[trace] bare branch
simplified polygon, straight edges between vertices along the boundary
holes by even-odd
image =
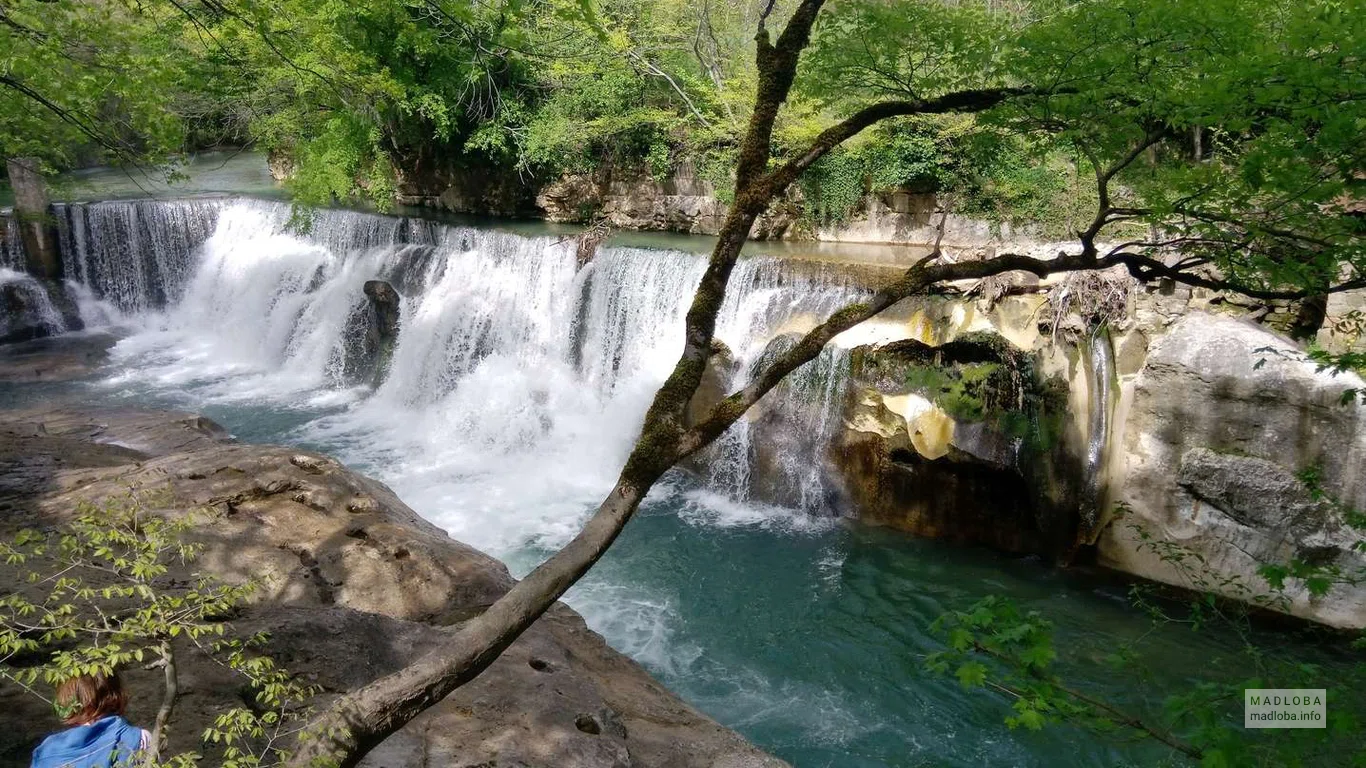
[[[704,125],[711,127],[712,123],[706,117],[697,107],[681,86],[677,83],[675,79],[636,50],[632,49],[626,52],[628,59],[642,66],[647,73],[664,79],[683,100],[691,113]]]
[[[1146,132],[1143,140],[1137,143],[1123,156],[1107,167],[1103,167],[1094,153],[1088,149],[1084,150],[1093,167],[1096,177],[1098,197],[1097,213],[1092,222],[1085,231],[1078,233],[1084,252],[1090,255],[1095,256],[1095,238],[1110,220],[1110,216],[1114,211],[1111,205],[1109,183],[1117,174],[1130,165],[1146,150],[1168,134],[1164,129]]]
[[[1266,289],[1253,287],[1188,271],[1186,265],[1180,268],[1169,266],[1159,260],[1146,255],[1129,252],[1118,252],[1101,261],[1108,265],[1123,264],[1137,280],[1147,282],[1161,278],[1167,278],[1186,285],[1220,291],[1231,291],[1253,298],[1267,300],[1296,300],[1305,298],[1310,295],[1337,293],[1366,288],[1366,277],[1359,277],[1324,288],[1304,289]]]
[[[154,725],[144,759],[146,765],[153,766],[158,763],[161,749],[166,737],[166,727],[173,713],[179,693],[178,673],[173,649],[168,642],[164,642],[160,649],[161,657],[157,664],[163,668],[164,676],[164,688],[163,699],[156,716]]]

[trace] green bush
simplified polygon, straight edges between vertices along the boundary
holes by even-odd
[[[107,674],[135,665],[162,669],[166,683],[162,708],[154,727],[154,742],[146,765],[190,766],[202,756],[188,749],[169,756],[166,722],[178,698],[178,663],[197,655],[235,671],[251,694],[250,705],[225,709],[200,736],[219,755],[217,764],[230,768],[253,768],[279,764],[286,757],[271,746],[305,722],[316,689],[296,680],[264,654],[267,636],[232,637],[228,620],[257,587],[254,582],[231,586],[204,574],[194,574],[188,582],[172,577],[171,567],[191,565],[203,549],[184,538],[203,510],[173,521],[147,513],[147,508],[169,506],[162,495],[132,492],[99,505],[82,502],[72,523],[55,530],[24,530],[0,547],[0,556],[16,574],[15,589],[0,599],[0,678],[51,704],[47,690],[65,680],[82,675]]]

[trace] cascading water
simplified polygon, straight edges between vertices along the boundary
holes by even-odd
[[[150,311],[176,301],[192,267],[192,255],[214,229],[220,203],[211,199],[166,202],[114,202],[57,204],[53,209],[57,220],[58,240],[67,277],[85,286],[123,312],[133,314]]]
[[[1113,405],[1112,390],[1115,378],[1113,347],[1109,333],[1103,327],[1097,330],[1085,344],[1089,367],[1087,371],[1089,410],[1087,417],[1087,443],[1085,467],[1086,496],[1083,500],[1082,513],[1084,523],[1094,528],[1101,515],[1106,483],[1105,470],[1111,431],[1110,424]]]
[[[65,322],[42,283],[27,274],[0,266],[0,341],[18,341],[58,334],[67,329]]]
[[[139,363],[129,375],[153,377],[162,385],[196,388],[198,395],[222,402],[306,396],[315,402],[346,404],[345,411],[308,424],[306,437],[352,447],[346,458],[370,465],[379,457],[422,456],[390,467],[386,476],[419,504],[429,497],[437,519],[457,536],[502,554],[533,540],[550,546],[571,531],[627,453],[650,395],[672,368],[682,344],[682,318],[706,263],[696,254],[654,249],[606,247],[582,270],[568,242],[345,211],[318,211],[300,227],[285,204],[253,201],[172,203],[106,203],[66,208],[64,237],[84,286],[148,329],[122,343],[120,354]],[[740,262],[718,320],[717,336],[735,352],[738,385],[775,335],[804,329],[862,293],[829,268],[757,257]],[[388,376],[375,392],[346,387],[343,374],[347,320],[363,299],[362,285],[370,279],[388,280],[405,296]],[[806,510],[816,511],[827,494],[822,474],[801,469],[816,453],[806,449],[831,428],[842,367],[835,355],[805,369],[792,390],[808,400],[813,387],[824,404],[788,465]],[[510,498],[503,485],[548,463],[563,462],[575,470],[546,483],[536,499]],[[713,451],[718,465],[747,466],[754,451],[742,424]],[[736,501],[749,495],[740,470],[718,486]],[[488,527],[489,513],[522,523]],[[795,395],[774,398],[779,409]]]
[[[25,258],[19,228],[16,224],[12,211],[0,212],[0,267],[21,272],[24,268]]]

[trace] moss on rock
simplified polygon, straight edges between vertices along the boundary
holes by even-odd
[[[886,404],[913,394],[927,401],[956,423],[946,453],[927,454],[916,446],[914,456],[894,437],[872,438],[888,456],[873,464],[889,475],[873,485],[889,483],[912,495],[892,499],[881,493],[864,500],[880,510],[879,519],[900,520],[900,511],[915,511],[902,527],[920,533],[981,541],[1005,548],[1051,554],[1065,559],[1074,545],[1081,474],[1077,448],[1068,438],[1069,417],[1066,381],[1045,379],[1033,355],[1017,348],[999,334],[978,331],[936,347],[912,339],[854,350],[851,369],[855,387],[878,395],[871,402]],[[980,520],[982,507],[1013,511],[997,519],[993,513]],[[909,485],[888,479],[908,472],[920,479]],[[959,520],[961,530],[947,530],[952,520]],[[926,528],[925,520],[941,521]]]

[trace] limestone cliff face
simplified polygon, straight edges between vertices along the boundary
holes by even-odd
[[[858,517],[923,534],[1061,556],[1090,547],[1106,567],[1179,586],[1216,593],[1334,626],[1366,627],[1366,587],[1342,584],[1315,598],[1292,579],[1285,595],[1272,594],[1258,567],[1300,561],[1356,573],[1366,568],[1362,532],[1346,525],[1346,510],[1366,508],[1366,406],[1351,401],[1349,390],[1366,391],[1366,382],[1353,375],[1319,371],[1294,342],[1248,319],[1208,311],[1229,309],[1210,294],[1153,290],[1134,294],[1126,311],[1106,332],[1073,339],[1054,335],[1060,319],[1048,317],[1048,299],[1036,293],[984,312],[981,302],[954,300],[884,320],[884,334],[923,339],[946,356],[966,330],[991,333],[1033,356],[1037,370],[1063,391],[1067,404],[1052,421],[1058,452],[1019,457],[1020,442],[992,425],[1011,413],[1009,407],[987,408],[993,419],[961,406],[962,375],[940,390],[940,402],[923,387],[889,391],[887,386],[852,378],[842,437],[844,472]],[[884,358],[899,342],[869,349]],[[945,408],[943,394],[959,400],[957,408]],[[914,377],[917,369],[903,365],[898,375]],[[1050,423],[1035,414],[1030,423]],[[1053,489],[1051,499],[1036,490]]]
[[[260,584],[256,601],[232,619],[232,630],[244,636],[265,630],[271,636],[269,651],[284,666],[330,692],[354,689],[415,659],[441,642],[446,628],[479,613],[515,583],[502,563],[448,537],[411,511],[384,485],[351,472],[330,457],[278,447],[237,444],[212,422],[192,414],[137,411],[38,410],[0,413],[0,534],[8,538],[21,527],[50,526],[74,516],[78,502],[126,495],[132,487],[155,493],[144,497],[154,514],[176,517],[196,513],[194,538],[206,547],[192,567],[234,583],[250,577]],[[761,752],[669,693],[633,662],[613,650],[569,608],[558,604],[505,652],[492,667],[381,744],[361,765],[388,767],[506,765],[552,768],[659,766],[669,768],[778,768],[786,764]],[[196,737],[216,713],[240,704],[238,683],[218,665],[186,652],[180,662],[182,695],[171,723],[173,751],[201,749]],[[48,705],[11,687],[0,688],[0,765],[24,765],[38,737],[58,726]],[[160,672],[132,669],[125,672],[134,700],[129,714],[136,722],[151,722],[160,699]],[[175,567],[170,576],[184,584],[195,583],[187,567]],[[211,748],[206,763],[218,763]]]
[[[1366,405],[1342,402],[1346,389],[1366,389],[1366,383],[1355,375],[1320,372],[1295,345],[1264,329],[1236,319],[1197,313],[1181,318],[1156,342],[1120,405],[1123,416],[1117,453],[1114,497],[1123,512],[1110,523],[1097,544],[1101,563],[1156,580],[1256,602],[1267,586],[1256,570],[1263,563],[1284,564],[1296,559],[1317,565],[1337,565],[1349,574],[1366,567],[1366,556],[1355,547],[1364,534],[1345,525],[1343,509],[1366,509]],[[1292,582],[1283,602],[1272,603],[1272,608],[1339,627],[1366,627],[1366,586],[1336,585],[1326,596],[1315,598]]]
[[[1082,496],[1079,488],[1067,487],[1082,479],[1080,447],[1065,440],[1066,399],[1063,390],[1053,386],[1036,371],[1032,356],[1015,348],[999,334],[976,331],[935,347],[915,339],[853,349],[846,425],[832,449],[851,503],[861,518],[927,536],[984,543],[1007,551],[1044,553],[1065,559],[1077,540]]]
[[[553,179],[524,178],[515,174],[488,169],[439,171],[428,168],[406,172],[400,179],[400,202],[471,214],[533,216],[553,222],[576,223],[605,220],[618,229],[712,235],[718,233],[729,207],[714,183],[700,176],[692,166],[684,165],[657,179],[644,168],[604,168],[590,174],[569,174]],[[862,208],[841,224],[813,227],[803,221],[800,192],[794,189],[757,220],[751,235],[755,240],[812,240],[838,242],[919,245],[935,242],[937,200],[931,195],[894,191],[867,196]],[[1006,226],[994,227],[985,221],[952,215],[946,220],[945,239],[956,247],[988,252],[1031,233]],[[272,171],[287,174],[290,166],[272,159]]]

